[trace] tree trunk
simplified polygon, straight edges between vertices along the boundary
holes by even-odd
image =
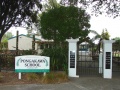
[[[0,45],[1,45],[2,37],[3,37],[3,35],[5,34],[5,32],[2,33],[2,30],[0,34]],[[0,72],[1,72],[1,65],[3,64],[1,63],[1,59],[0,59]],[[0,58],[2,58],[0,57]]]

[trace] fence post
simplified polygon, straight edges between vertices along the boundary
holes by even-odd
[[[16,40],[16,55],[18,55],[18,43],[19,37],[18,39],[19,35],[18,37],[19,33],[19,31],[17,31],[16,35],[17,33]]]
[[[33,35],[32,47],[32,50],[35,50],[35,35]]]

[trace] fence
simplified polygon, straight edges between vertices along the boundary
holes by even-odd
[[[10,70],[14,71],[15,67],[15,56],[28,55],[33,55],[37,54],[36,51],[32,50],[17,50],[19,51],[13,50],[3,50],[5,51],[0,51],[0,70],[3,70],[8,71],[8,70],[12,71]]]

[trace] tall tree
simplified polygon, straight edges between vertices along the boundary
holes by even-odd
[[[90,30],[90,34],[91,33],[95,34],[95,37],[92,38],[92,42],[98,39],[99,39],[97,48],[99,51],[100,52],[101,45],[101,41],[104,40],[102,39],[109,40],[110,36],[108,31],[106,30],[108,29],[103,29],[102,33],[100,34],[98,33],[94,30]]]
[[[111,39],[110,38],[109,32],[108,32],[106,28],[104,31],[104,28],[101,34],[101,38],[107,40]]]
[[[100,40],[105,39],[105,40],[109,40],[110,36],[109,31],[108,33],[107,29],[103,29],[102,33],[100,34],[98,33],[94,30],[90,30],[90,34],[91,33],[95,34],[95,37],[92,38],[92,41],[94,41],[98,39]]]
[[[41,8],[41,4],[40,4],[39,0],[0,0],[0,42],[3,36],[9,29],[11,27],[14,25],[16,26],[19,25],[19,26],[23,24],[22,22],[24,22],[28,24],[30,24],[30,22],[35,22],[36,20],[37,10]],[[36,7],[38,8],[35,8]]]
[[[47,0],[46,4],[44,5],[43,6],[44,9],[47,10],[53,9],[59,7],[60,6],[59,3],[58,4],[56,0]]]
[[[69,6],[77,5],[79,1],[80,0],[61,0],[60,4],[61,3],[63,5],[71,5]]]
[[[52,9],[46,12],[43,12],[41,17],[40,24],[41,28],[40,31],[43,37],[43,38],[48,39],[53,39],[55,42],[60,41],[64,41],[65,39],[72,38],[80,38],[78,37],[82,38],[87,36],[88,35],[88,31],[90,27],[89,21],[90,17],[85,11],[86,10],[83,10],[79,8],[72,6],[66,7],[60,6],[62,7]]]
[[[84,8],[88,8],[92,7],[92,12],[96,13],[94,14],[99,14],[106,13],[108,15],[115,17],[120,16],[120,0],[61,0],[62,4],[72,5],[71,4],[71,3],[75,5],[79,4],[80,6]]]

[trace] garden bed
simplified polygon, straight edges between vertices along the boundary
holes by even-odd
[[[18,73],[12,72],[0,72],[0,85],[9,85],[24,84],[51,84],[60,83],[64,83],[69,81],[66,73],[64,72],[55,72],[47,73],[46,76],[43,76],[42,72],[41,74],[39,73],[22,73],[22,78],[20,81],[18,78]]]

